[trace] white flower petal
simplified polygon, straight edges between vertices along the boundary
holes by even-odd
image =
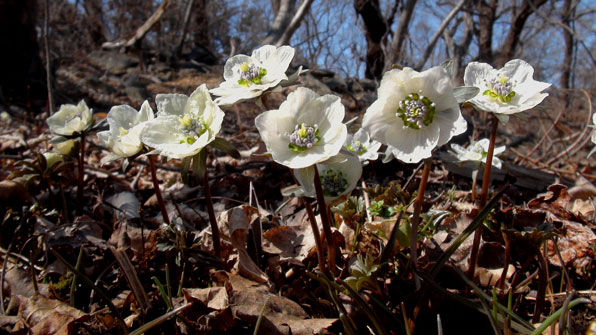
[[[158,94],[155,99],[156,104],[158,112],[157,113],[158,116],[165,115],[173,115],[182,116],[184,111],[184,107],[188,99],[187,95],[179,94]]]

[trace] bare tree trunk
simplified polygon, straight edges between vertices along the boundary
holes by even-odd
[[[565,41],[565,55],[562,72],[560,80],[560,84],[561,88],[572,88],[573,84],[571,81],[571,70],[572,68],[573,56],[574,38],[572,33],[566,29],[562,29],[563,36]],[[563,25],[570,26],[577,3],[573,0],[565,0],[563,7],[562,18]]]
[[[514,58],[517,45],[519,44],[520,36],[523,30],[525,24],[529,16],[536,10],[547,2],[547,0],[525,0],[517,13],[513,12],[509,31],[503,45],[498,49],[502,51],[498,59],[497,66],[501,67],[503,65],[510,59]],[[534,6],[530,5],[528,1],[534,1]]]
[[[279,40],[283,34],[284,31],[291,21],[296,8],[297,0],[278,0],[276,1],[272,1],[272,5],[275,15],[273,23],[270,28],[268,34],[262,42],[261,45],[273,44]]]
[[[438,39],[443,32],[447,27],[450,21],[456,16],[463,6],[467,0],[460,0],[448,14],[442,22],[432,37],[424,52],[422,57],[414,68],[418,69],[418,70],[422,68],[428,59],[431,54]]]
[[[418,0],[407,0],[400,14],[398,25],[395,32],[394,32],[387,58],[388,61],[385,65],[385,69],[387,70],[391,68],[393,64],[399,63],[403,58],[403,47],[406,37],[408,33],[408,28],[416,5]]]
[[[353,5],[357,13],[362,17],[366,32],[367,47],[365,77],[371,79],[380,79],[382,76],[385,63],[385,57],[382,46],[382,41],[386,34],[388,28],[379,7],[379,0],[355,0]]]
[[[180,57],[182,53],[184,41],[186,36],[188,26],[190,19],[191,14],[195,0],[188,0],[188,2],[185,10],[184,19],[180,34],[180,38],[177,45],[175,53],[176,57]]]
[[[83,5],[85,12],[86,27],[90,40],[94,46],[98,46],[106,41],[104,30],[102,0],[84,0]]]
[[[483,0],[476,0],[475,3],[476,10],[478,17],[478,28],[476,31],[479,51],[477,60],[481,62],[492,63],[493,59],[492,45],[493,27],[496,17],[496,12],[498,0],[491,0],[489,4]]]
[[[446,45],[450,53],[450,57],[454,60],[454,68],[455,80],[459,80],[458,85],[462,84],[460,79],[463,78],[463,69],[462,65],[464,56],[468,53],[469,47],[473,39],[474,25],[472,16],[468,10],[465,10],[462,17],[459,21],[464,23],[464,33],[460,43],[456,43],[453,39],[457,31],[459,23],[458,23],[450,30],[446,28],[443,32],[443,36]]]
[[[289,44],[291,38],[298,27],[299,27],[303,20],[305,15],[307,14],[314,0],[304,0],[292,18],[289,24],[281,36],[273,45],[280,46]]]

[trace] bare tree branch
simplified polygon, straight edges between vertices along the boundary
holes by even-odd
[[[393,37],[389,51],[388,60],[385,64],[385,68],[386,70],[390,69],[392,65],[398,63],[401,59],[403,55],[403,44],[407,35],[408,31],[408,27],[410,23],[414,9],[416,5],[418,0],[407,0],[407,1],[400,15],[399,22]]]
[[[144,24],[137,29],[135,35],[131,38],[127,40],[122,40],[115,42],[106,42],[102,44],[102,48],[108,49],[129,48],[142,39],[151,28],[155,24],[159,21],[162,15],[163,15],[169,4],[169,0],[164,0],[158,8]]]
[[[467,0],[460,0],[447,15],[435,32],[425,50],[422,57],[417,64],[415,68],[419,70],[423,67],[433,50],[438,39],[450,22],[457,14],[465,4]]]
[[[294,15],[289,24],[277,41],[273,44],[279,47],[280,46],[289,44],[291,38],[296,30],[300,25],[303,21],[304,17],[309,10],[314,0],[304,0]]]
[[[182,52],[183,46],[187,31],[188,25],[189,23],[192,10],[195,0],[188,0],[187,6],[186,6],[184,18],[183,25],[181,29],[180,38],[175,53],[177,57],[181,57],[180,56]]]

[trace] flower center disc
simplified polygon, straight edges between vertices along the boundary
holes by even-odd
[[[414,129],[420,129],[424,126],[427,126],[431,124],[434,118],[435,112],[435,103],[430,100],[429,98],[417,93],[411,93],[399,103],[399,107],[396,114],[403,122],[405,126]]]
[[[487,95],[502,102],[509,103],[516,94],[513,90],[513,84],[511,80],[504,76],[499,77],[501,78],[494,78],[487,82],[488,89],[483,92],[483,95]]]
[[[322,189],[325,196],[338,196],[347,189],[348,183],[342,172],[329,169],[320,177],[321,185]]]
[[[290,142],[288,146],[292,151],[298,152],[302,152],[313,147],[320,139],[318,135],[318,125],[309,126],[303,123],[295,126],[295,131],[291,134],[286,134],[290,137]]]
[[[355,152],[359,155],[361,155],[367,152],[367,150],[366,148],[360,141],[356,140],[355,141],[351,141],[353,142],[347,146],[348,150]]]
[[[201,117],[194,118],[188,115],[179,118],[181,132],[186,136],[186,139],[180,141],[181,144],[185,142],[189,144],[193,144],[199,136],[201,136],[208,128]]]
[[[261,84],[261,79],[267,74],[267,70],[263,68],[257,66],[253,64],[249,64],[245,62],[245,63],[240,64],[239,69],[240,78],[237,83],[242,86],[248,87],[252,84]]]

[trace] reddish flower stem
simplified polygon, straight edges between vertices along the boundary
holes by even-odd
[[[85,134],[81,134],[80,139],[81,139],[80,144],[79,161],[78,159],[79,171],[77,181],[77,212],[80,216],[83,212],[83,192],[84,170],[84,164],[85,142]]]
[[[205,170],[203,184],[205,195],[206,202],[212,233],[213,244],[215,255],[217,258],[221,257],[221,251],[220,236],[216,218],[215,215],[211,193],[209,184],[208,179],[208,173],[206,169]]]
[[[164,223],[169,225],[170,223],[169,217],[167,212],[163,198],[160,189],[158,180],[156,175],[155,160],[154,155],[149,155],[148,158],[151,175],[155,193],[162,216]]]
[[[322,246],[321,238],[319,230],[313,210],[311,205],[302,197],[301,200],[305,207],[309,220],[315,241],[316,248],[317,252],[319,268],[323,274],[328,275],[324,257],[324,252]]]
[[[411,258],[410,256],[411,263],[414,269],[417,269],[417,259],[418,255],[417,250],[417,238],[418,228],[421,210],[424,197],[425,190],[427,186],[429,176],[432,163],[432,157],[425,159],[424,164],[424,168],[422,174],[421,180],[419,186],[417,196],[414,205],[414,210],[412,218],[411,228],[410,235],[410,246]],[[420,280],[416,274],[414,274],[415,282],[417,290],[420,288]]]
[[[484,166],[484,170],[482,188],[478,209],[481,210],[486,204],[488,196],[488,189],[490,185],[491,170],[496,137],[497,130],[499,121],[493,112],[492,116],[493,122],[490,138],[490,141],[486,159]],[[482,234],[483,224],[479,225],[474,234],[474,238],[469,262],[468,277],[472,280],[474,280],[475,269],[477,261],[480,239]]]
[[[313,166],[315,172],[314,179],[314,183],[317,201],[319,206],[319,210],[321,218],[323,229],[327,243],[328,248],[329,268],[332,273],[335,273],[336,269],[336,253],[337,249],[332,234],[330,227],[330,222],[329,218],[322,188],[319,173],[316,164]]]

